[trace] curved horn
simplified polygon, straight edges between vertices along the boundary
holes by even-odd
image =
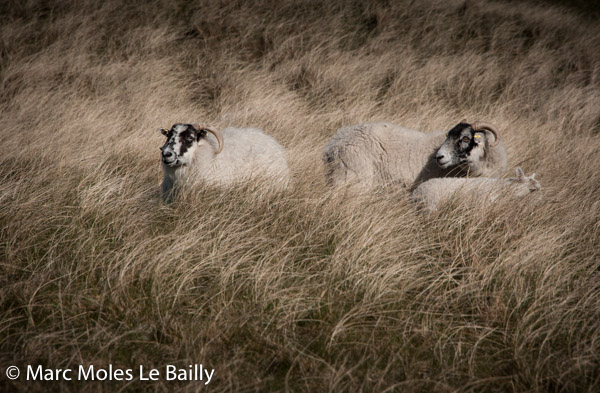
[[[194,127],[199,130],[205,130],[213,134],[216,138],[218,142],[218,148],[215,152],[215,155],[220,153],[223,150],[224,144],[223,138],[220,132],[216,129],[208,125],[204,124],[193,124]]]
[[[488,123],[478,122],[477,122],[472,125],[473,130],[477,131],[484,130],[491,132],[494,135],[495,139],[494,143],[489,145],[492,147],[496,146],[499,142],[500,141],[498,133],[496,127]]]

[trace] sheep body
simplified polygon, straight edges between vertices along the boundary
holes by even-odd
[[[168,200],[174,186],[181,184],[191,185],[202,182],[214,186],[226,186],[258,178],[263,178],[273,182],[274,187],[282,189],[287,187],[290,176],[284,147],[271,136],[266,134],[260,128],[242,128],[228,127],[221,131],[224,144],[223,150],[217,154],[218,140],[211,134],[207,134],[200,139],[184,153],[185,165],[172,166],[162,161],[162,165],[164,176],[162,186],[163,199]]]
[[[419,207],[431,212],[436,210],[455,196],[470,198],[476,198],[479,202],[492,203],[502,196],[507,195],[514,197],[523,197],[531,192],[540,190],[541,186],[533,174],[530,176],[525,176],[521,168],[516,168],[516,178],[504,178],[504,179],[481,177],[477,178],[439,178],[431,179],[419,185],[411,194],[411,200]]]
[[[426,133],[384,122],[353,125],[339,129],[323,149],[326,182],[332,186],[348,186],[355,190],[368,190],[377,186],[395,184],[410,189],[427,180],[439,177],[485,176],[489,177],[502,176],[506,166],[506,152],[501,141],[494,147],[489,147],[488,136],[485,132],[479,134],[479,138],[473,138],[470,154],[467,158],[455,158],[451,166],[441,167],[436,157],[440,151],[448,153],[451,140],[450,133],[457,129],[455,138],[459,137],[462,129],[471,126],[462,122],[448,133],[440,132]]]

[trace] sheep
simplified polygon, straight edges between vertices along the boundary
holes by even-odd
[[[450,200],[453,195],[460,195],[464,197],[475,197],[479,202],[492,203],[503,195],[509,195],[515,197],[522,197],[532,192],[541,190],[541,186],[534,173],[530,176],[526,176],[520,167],[516,167],[516,178],[504,178],[504,179],[481,177],[477,178],[439,178],[431,179],[419,185],[411,194],[411,199],[419,208],[423,208],[430,212],[437,210],[441,205]]]
[[[217,186],[225,186],[260,177],[273,181],[276,188],[282,189],[288,186],[289,178],[289,170],[287,165],[285,149],[272,137],[257,128],[239,128],[229,127],[220,131],[208,125],[176,123],[169,129],[162,128],[158,129],[168,139],[160,149],[162,166],[164,176],[162,184],[162,197],[165,202],[172,201],[174,188],[183,183],[192,184],[202,182]]]
[[[371,123],[355,125],[339,129],[323,149],[323,158],[326,182],[332,187],[347,186],[352,190],[359,192],[386,185],[397,185],[412,190],[421,183],[430,179],[440,177],[481,177],[500,177],[505,173],[507,157],[505,148],[495,127],[486,123],[469,124],[464,119],[447,132],[426,133],[387,123]]]

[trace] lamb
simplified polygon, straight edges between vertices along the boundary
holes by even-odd
[[[163,172],[162,193],[163,201],[168,202],[172,200],[174,188],[183,183],[190,184],[201,182],[217,186],[225,186],[261,177],[273,182],[276,188],[281,189],[287,187],[289,180],[289,170],[287,165],[285,149],[272,137],[257,128],[240,128],[228,127],[220,131],[208,125],[178,123],[173,125],[170,129],[160,128],[161,133],[168,138],[160,149]]]
[[[411,194],[411,200],[419,207],[431,212],[436,210],[442,205],[452,199],[452,195],[459,195],[466,198],[473,197],[477,199],[478,203],[492,203],[503,195],[509,195],[513,197],[522,197],[530,193],[542,189],[539,181],[535,179],[535,172],[530,176],[526,176],[520,167],[516,167],[516,178],[508,178],[502,179],[482,177],[476,178],[437,178],[426,181],[417,187]]]
[[[426,133],[387,123],[370,123],[340,128],[323,149],[326,182],[333,187],[347,186],[354,192],[368,191],[379,186],[396,185],[412,190],[421,183],[430,179],[440,177],[500,177],[505,173],[507,157],[505,148],[495,127],[486,123],[468,124],[465,119],[447,132]]]

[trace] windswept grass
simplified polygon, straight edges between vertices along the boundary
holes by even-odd
[[[442,2],[283,1],[107,2],[57,1],[4,1],[0,7],[0,113],[3,147],[0,168],[0,381],[1,391],[168,391],[261,392],[268,391],[393,392],[600,392],[600,50],[600,25],[570,9],[514,2],[473,0]],[[504,200],[492,206],[453,203],[431,217],[416,215],[403,192],[380,192],[357,201],[333,193],[323,184],[321,148],[341,125],[383,120],[422,130],[448,129],[464,117],[497,124],[509,151],[509,175],[517,165],[538,177],[544,189],[542,202]],[[261,127],[286,146],[294,185],[284,193],[267,192],[259,183],[221,190],[199,186],[167,207],[160,202],[159,127],[191,121]],[[196,364],[216,369],[211,382],[119,382],[7,380],[3,370],[9,365],[75,369],[80,365],[129,369]]]

